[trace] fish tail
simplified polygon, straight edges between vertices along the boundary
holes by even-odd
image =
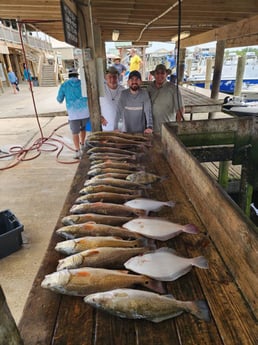
[[[191,307],[189,311],[190,313],[199,319],[209,322],[210,320],[210,315],[207,303],[203,300],[198,300],[200,301],[189,302],[191,303]]]
[[[184,232],[192,234],[195,234],[199,233],[199,229],[194,225],[192,224],[186,224],[184,228]]]
[[[204,269],[208,269],[208,263],[207,259],[203,256],[201,256],[193,258],[192,263],[194,266]]]
[[[155,250],[157,247],[154,239],[144,239],[145,241],[145,246],[146,246],[151,250]]]
[[[166,205],[170,207],[174,207],[176,203],[173,201],[171,200],[167,202]]]
[[[161,294],[166,294],[167,292],[167,291],[163,282],[148,278],[150,279],[146,280],[144,285],[149,289]]]

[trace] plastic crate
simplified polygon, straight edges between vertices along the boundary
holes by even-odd
[[[23,230],[23,226],[18,220],[13,213],[9,210],[5,210],[0,212],[0,258],[7,256],[21,248],[22,244],[22,238],[21,233]]]

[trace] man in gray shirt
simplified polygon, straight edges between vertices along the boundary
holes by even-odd
[[[146,90],[140,89],[141,81],[141,74],[137,70],[130,72],[128,79],[128,84],[129,88],[122,91],[119,99],[116,113],[115,126],[115,130],[117,130],[119,121],[121,118],[122,126],[122,132],[137,133],[141,133],[152,134],[152,115],[151,104],[149,96]]]

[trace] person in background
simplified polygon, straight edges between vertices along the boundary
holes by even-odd
[[[16,75],[12,70],[12,68],[9,68],[8,71],[8,79],[11,84],[13,89],[13,93],[16,94],[18,90],[19,91],[20,91],[18,85],[18,79]]]
[[[123,82],[123,78],[125,73],[127,69],[126,66],[121,63],[121,58],[118,56],[114,58],[114,62],[113,67],[115,67],[118,71],[119,75],[118,79],[120,84],[124,83]]]
[[[104,96],[100,98],[101,117],[102,129],[104,131],[114,131],[114,123],[116,115],[116,111],[119,98],[121,93],[124,88],[118,81],[119,77],[119,73],[116,68],[111,66],[107,69],[105,74],[104,91]]]
[[[180,90],[178,89],[176,85],[168,81],[167,80],[167,76],[172,72],[163,65],[164,64],[160,64],[156,66],[155,70],[150,72],[156,79],[148,85],[147,90],[150,96],[152,106],[153,120],[153,131],[160,134],[162,123],[166,122],[181,121],[183,120],[184,108],[183,102]]]
[[[69,123],[73,138],[73,142],[75,147],[75,159],[80,159],[85,145],[86,132],[85,128],[89,119],[88,98],[82,96],[81,81],[78,77],[78,73],[76,69],[70,69],[68,73],[68,77],[69,79],[62,83],[59,89],[57,97],[57,102],[62,103],[65,98],[68,117]]]
[[[133,47],[130,51],[130,57],[131,55],[129,68],[130,72],[133,71],[137,70],[138,71],[142,68],[143,62],[142,64],[142,60],[139,55],[136,54],[136,51]]]
[[[118,125],[120,117],[122,121],[122,132],[152,134],[152,117],[151,104],[150,99],[146,90],[140,88],[141,84],[141,76],[140,72],[135,70],[135,71],[130,72],[128,79],[128,84],[129,88],[122,91],[118,103],[115,122],[115,130],[118,130]]]
[[[32,82],[31,84],[32,78],[31,73],[29,68],[27,67],[25,63],[23,65],[24,70],[23,73],[24,78],[29,84],[29,89],[32,88]]]

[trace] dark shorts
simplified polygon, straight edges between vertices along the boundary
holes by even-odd
[[[84,118],[86,119],[73,120],[69,120],[69,123],[72,134],[79,134],[80,131],[85,131],[86,124],[87,124],[90,119],[91,118]]]

